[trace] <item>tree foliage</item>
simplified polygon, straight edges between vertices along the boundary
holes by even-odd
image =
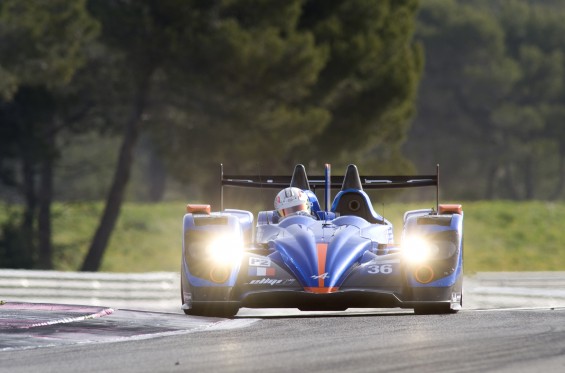
[[[217,164],[223,161],[231,172],[288,172],[290,166],[300,161],[315,169],[330,161],[339,168],[352,161],[369,165],[377,171],[387,159],[392,161],[384,167],[397,171],[409,168],[398,152],[411,116],[422,65],[420,48],[411,41],[416,7],[416,1],[292,1],[280,2],[258,1],[224,1],[213,7],[213,17],[206,18],[204,9],[200,11],[204,32],[196,32],[183,43],[183,51],[163,74],[163,85],[170,73],[176,82],[163,90],[162,103],[150,115],[151,128],[170,169],[175,177],[192,185],[209,185],[215,181]]]
[[[565,82],[563,53],[565,46],[563,19],[565,9],[548,2],[541,4],[524,1],[475,1],[432,0],[423,2],[419,15],[417,37],[426,47],[426,66],[420,94],[419,113],[406,149],[420,167],[425,163],[440,162],[450,175],[452,195],[467,198],[508,198],[515,199],[554,198],[562,194],[564,182],[563,149],[563,105]]]
[[[57,0],[46,2],[38,0],[22,1],[2,0],[0,7],[0,181],[15,189],[26,203],[21,216],[14,216],[4,227],[0,243],[0,257],[4,266],[29,266],[39,265],[45,268],[51,268],[50,217],[50,206],[52,198],[52,177],[53,161],[58,155],[56,147],[56,136],[59,131],[60,99],[76,72],[85,62],[85,48],[96,36],[97,24],[86,11],[83,0]]]
[[[177,181],[195,199],[209,198],[217,163],[223,162],[231,172],[286,173],[297,162],[305,163],[310,171],[329,161],[338,170],[351,161],[371,172],[410,172],[413,164],[424,172],[440,162],[444,174],[443,183],[452,198],[562,199],[565,186],[565,22],[565,7],[559,1],[495,0],[381,0],[286,0],[136,0],[75,0],[31,1],[0,0],[0,178],[2,193],[25,205],[22,214],[13,214],[3,227],[0,242],[1,266],[50,266],[50,204],[53,198],[81,197],[75,183],[57,178],[76,155],[76,141],[104,136],[112,140],[93,144],[119,144],[119,148],[104,152],[109,159],[76,161],[74,174],[88,174],[98,190],[105,190],[106,204],[82,269],[97,270],[128,191],[146,189],[158,200],[167,179]],[[150,175],[131,184],[131,176],[141,150],[152,166]],[[107,179],[95,178],[90,165],[115,164],[115,168]],[[412,117],[414,122],[405,143]]]
[[[35,108],[30,95],[38,98],[45,111],[27,111],[33,116],[25,120],[32,134],[47,142],[40,147],[17,132],[9,140],[11,145],[20,142],[31,149],[50,155],[46,164],[30,162],[28,172],[14,172],[14,179],[28,188],[30,211],[34,211],[36,198],[44,201],[43,217],[58,186],[53,184],[53,170],[66,155],[67,146],[79,133],[98,132],[119,137],[121,142],[114,173],[106,198],[105,208],[82,267],[86,270],[97,270],[125,199],[140,136],[146,149],[153,149],[174,178],[196,190],[206,190],[218,162],[229,163],[232,171],[288,172],[298,160],[314,167],[330,161],[338,165],[358,160],[377,167],[379,160],[402,160],[399,149],[411,117],[422,64],[421,48],[412,41],[417,0],[376,1],[364,0],[344,1],[296,0],[280,2],[261,0],[170,0],[106,1],[58,0],[51,2],[29,2],[3,1],[0,29],[4,46],[22,44],[16,57],[4,51],[0,57],[0,75],[4,76],[0,90],[7,106],[5,115],[24,108],[21,100]],[[17,151],[6,165],[18,165],[26,156]],[[38,126],[45,126],[54,137],[44,137]],[[388,169],[408,167],[404,162],[393,165]],[[33,183],[41,178],[41,189]]]

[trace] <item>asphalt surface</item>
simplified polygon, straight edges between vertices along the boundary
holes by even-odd
[[[243,309],[234,320],[212,318],[188,317],[179,313],[153,313],[118,309],[102,317],[88,317],[75,321],[70,318],[59,324],[19,327],[0,325],[0,372],[212,372],[383,372],[387,371],[404,372],[530,372],[534,371],[565,372],[565,308],[465,310],[453,315],[415,315],[409,310],[363,310],[335,313]]]

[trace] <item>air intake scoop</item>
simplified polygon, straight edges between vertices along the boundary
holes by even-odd
[[[347,168],[345,177],[344,178],[341,191],[351,189],[363,190],[362,185],[358,171],[357,167],[353,164],[350,164]]]
[[[295,187],[304,190],[310,190],[310,188],[309,184],[304,165],[300,164],[296,165],[293,173],[290,185],[290,187]]]

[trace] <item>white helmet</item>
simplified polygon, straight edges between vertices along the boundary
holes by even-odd
[[[300,213],[310,215],[311,211],[311,203],[309,200],[307,195],[301,189],[294,187],[289,187],[280,191],[277,195],[274,202],[274,206],[281,218]]]

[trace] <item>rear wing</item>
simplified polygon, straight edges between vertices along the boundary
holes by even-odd
[[[363,176],[355,175],[359,180],[360,184],[356,184],[363,189],[394,189],[436,186],[436,212],[439,208],[439,164],[436,164],[436,174],[422,175],[389,175]],[[263,188],[282,189],[291,186],[296,177],[296,170],[292,176],[284,175],[238,175],[224,174],[223,164],[220,164],[221,196],[221,211],[223,211],[223,187],[227,186],[249,188]],[[344,182],[349,173],[349,166],[346,176],[330,176],[331,167],[328,163],[325,166],[325,175],[321,176],[310,176],[306,177],[304,172],[304,177],[306,181],[306,188],[301,189],[311,189],[315,192],[317,188],[323,187],[325,192],[325,201],[326,211],[329,209],[330,189],[343,189],[345,185]],[[296,165],[297,170],[300,167],[304,169],[303,165]]]

